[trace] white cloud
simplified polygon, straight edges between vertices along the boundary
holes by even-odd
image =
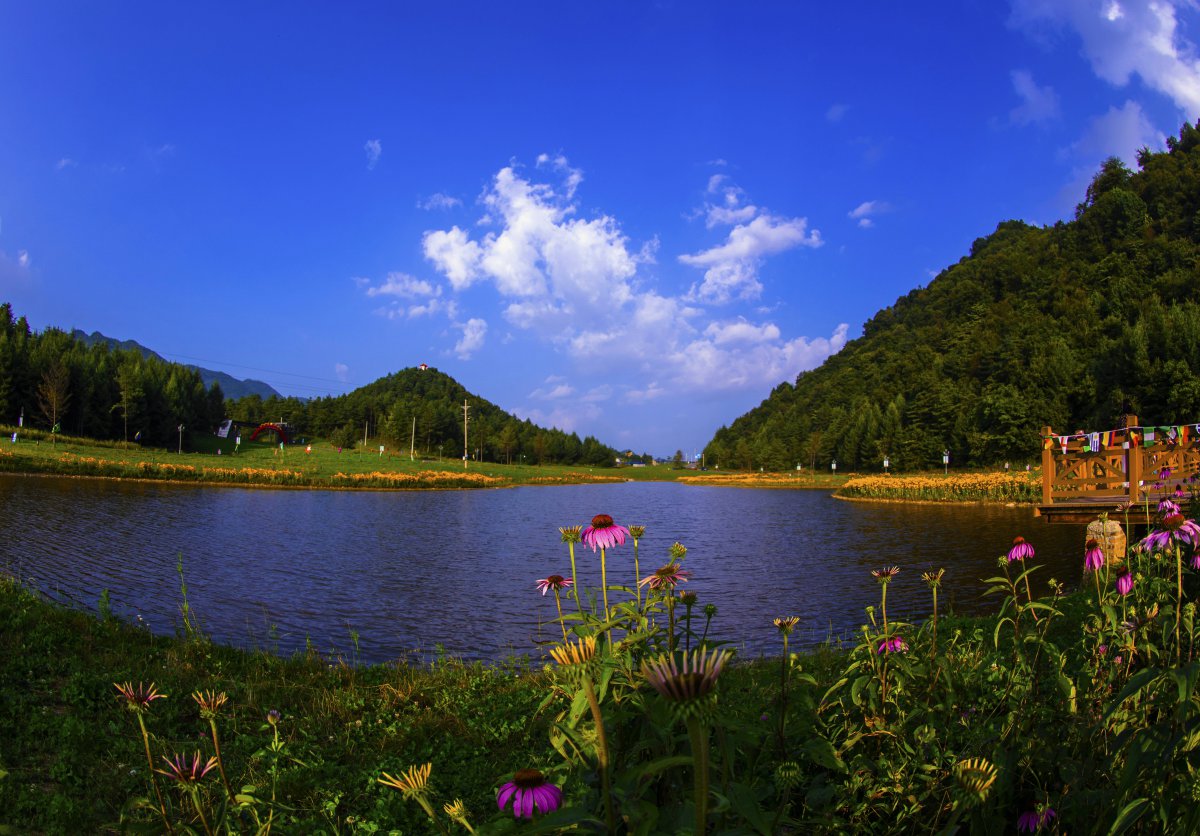
[[[454,290],[461,290],[471,285],[479,275],[478,266],[482,256],[482,251],[479,244],[469,239],[468,233],[454,225],[451,230],[426,232],[423,239],[423,249],[425,258],[431,261],[450,281]]]
[[[827,110],[825,115],[827,120],[832,123],[839,123],[849,110],[849,106],[841,103],[836,103]]]
[[[342,382],[347,382],[349,378],[349,369],[348,365],[339,362],[334,364],[334,371],[338,380]]]
[[[539,400],[557,400],[570,397],[575,394],[575,388],[558,376],[551,376],[546,379],[544,387],[540,387],[531,392],[529,397]]]
[[[382,153],[382,145],[380,139],[370,139],[363,146],[366,156],[368,170],[373,170],[380,158]]]
[[[61,171],[67,168],[77,166],[77,162],[73,159],[68,157],[64,157],[59,159],[55,166],[57,171]]]
[[[24,250],[18,250],[17,263],[20,268],[27,268],[30,263],[30,257],[28,251]]]
[[[857,220],[859,228],[870,228],[874,226],[873,216],[890,211],[891,207],[887,202],[874,200],[861,203],[854,209],[847,213],[850,218]]]
[[[1010,74],[1015,92],[1023,102],[1009,113],[1010,122],[1017,125],[1041,124],[1052,120],[1059,116],[1059,98],[1051,87],[1039,87],[1033,79],[1032,74],[1025,70],[1014,70]]]
[[[429,281],[417,278],[403,272],[392,272],[387,275],[383,285],[368,287],[366,292],[369,297],[388,296],[411,299],[437,296],[441,295],[441,287],[436,287]]]
[[[671,358],[673,369],[687,388],[695,390],[716,391],[772,386],[783,380],[791,380],[800,372],[813,368],[841,349],[847,339],[848,325],[844,323],[838,326],[829,338],[798,338],[785,342],[765,340],[745,345],[720,344],[711,338],[698,339],[679,346]]]
[[[432,195],[425,200],[417,202],[417,207],[427,211],[442,210],[447,210],[455,208],[462,205],[462,201],[457,198],[443,194],[439,192]]]
[[[548,154],[542,153],[536,159],[537,168],[548,167],[564,175],[564,186],[567,199],[572,199],[577,188],[583,180],[582,170],[571,166],[564,155],[559,154],[551,158]]]
[[[755,343],[772,342],[780,339],[780,330],[772,323],[765,323],[761,325],[755,325],[740,317],[737,321],[723,324],[715,322],[710,323],[703,332],[705,337],[716,346],[737,343]]]
[[[1200,113],[1200,65],[1195,44],[1187,38],[1176,16],[1178,10],[1195,8],[1191,0],[1129,0],[1098,3],[1093,0],[1013,0],[1013,23],[1024,28],[1043,22],[1068,26],[1079,35],[1086,55],[1096,75],[1117,87],[1124,87],[1135,74],[1149,87],[1170,98],[1190,120]]]
[[[1131,168],[1135,168],[1137,152],[1144,146],[1161,147],[1166,139],[1155,130],[1136,102],[1126,101],[1121,108],[1112,107],[1105,114],[1090,121],[1079,140],[1060,152],[1060,157],[1072,164],[1072,178],[1060,194],[1063,206],[1073,206],[1084,198],[1088,186],[1103,160],[1111,156],[1119,157]]]
[[[702,282],[692,288],[688,298],[698,301],[720,304],[736,298],[753,299],[761,296],[762,286],[758,279],[758,271],[765,257],[801,246],[815,248],[823,244],[819,230],[807,231],[807,218],[787,218],[761,213],[747,224],[740,223],[730,231],[725,243],[692,255],[679,255],[679,261],[690,266],[707,268]]]
[[[463,336],[455,345],[454,350],[457,356],[464,360],[469,359],[471,355],[483,346],[487,331],[487,324],[485,320],[477,318],[471,318],[465,323],[454,325],[463,331]]]

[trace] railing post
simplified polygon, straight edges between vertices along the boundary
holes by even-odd
[[[1135,505],[1140,501],[1139,484],[1142,479],[1142,457],[1141,450],[1133,444],[1131,428],[1138,426],[1138,419],[1136,415],[1129,414],[1125,416],[1125,428],[1126,446],[1125,450],[1126,466],[1126,473],[1128,480],[1128,501],[1131,505]]]
[[[1054,470],[1053,445],[1047,446],[1044,439],[1053,435],[1051,427],[1045,425],[1042,429],[1043,444],[1042,457],[1042,505],[1052,505],[1052,486],[1055,475]]]

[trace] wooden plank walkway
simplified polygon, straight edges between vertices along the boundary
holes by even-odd
[[[1136,506],[1172,495],[1175,486],[1200,473],[1200,425],[1140,426],[1136,415],[1127,415],[1123,428],[1101,432],[1078,432],[1068,435],[1058,435],[1049,427],[1043,427],[1042,476],[1042,500],[1035,512],[1052,523],[1088,523],[1103,513],[1114,514],[1127,503]]]

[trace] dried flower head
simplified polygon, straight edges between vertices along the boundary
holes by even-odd
[[[645,526],[641,525],[631,525],[628,529],[630,536],[636,541],[643,537],[645,533]]]
[[[156,769],[155,771],[182,784],[194,784],[198,782],[212,769],[217,765],[217,757],[209,757],[206,762],[201,759],[200,751],[196,751],[190,759],[185,755],[175,754],[173,759],[162,755],[162,759],[167,765],[167,769]]]
[[[690,591],[684,591],[679,593],[680,602],[684,605],[688,607],[694,606],[698,599],[697,593]]]
[[[800,620],[798,616],[789,616],[785,617],[776,617],[773,622],[776,628],[784,635],[790,635]]]
[[[460,823],[465,823],[467,817],[467,813],[464,802],[461,798],[457,798],[450,802],[443,804],[443,811],[451,818]]]
[[[555,647],[550,650],[551,657],[561,666],[566,667],[583,665],[589,662],[595,657],[596,649],[596,636],[588,636],[576,642],[568,642],[559,647]]]
[[[643,660],[641,668],[642,674],[654,689],[669,700],[679,703],[691,702],[707,695],[714,689],[720,673],[730,657],[728,651],[697,649],[678,658],[673,654],[665,654],[651,660]]]
[[[562,801],[562,792],[558,787],[548,782],[540,771],[535,769],[522,769],[515,773],[512,780],[502,786],[497,796],[497,805],[500,810],[504,810],[511,800],[514,818],[531,819],[535,812],[544,815],[560,808]]]
[[[562,543],[579,543],[581,539],[582,526],[559,527],[561,538]]]
[[[392,787],[402,792],[407,799],[424,793],[427,788],[432,768],[432,763],[427,763],[422,766],[411,766],[399,777],[395,777],[385,772],[377,781],[382,784]]]
[[[706,618],[710,619],[716,616],[718,612],[718,607],[714,604],[710,603],[705,605],[704,609],[704,613]]]
[[[670,563],[660,568],[650,575],[639,581],[639,586],[648,586],[653,590],[669,590],[679,583],[684,582],[689,578],[690,572],[681,569],[677,563]]]
[[[871,574],[882,584],[887,584],[899,573],[900,569],[898,566],[891,566],[876,570],[871,570]]]
[[[953,768],[953,774],[961,789],[973,797],[979,802],[984,801],[998,776],[998,771],[996,767],[983,757],[976,757],[957,762]]]
[[[669,553],[673,563],[681,560],[686,556],[688,549],[676,540],[669,548]]]
[[[149,710],[150,705],[154,700],[164,698],[168,696],[157,692],[155,683],[151,682],[148,686],[140,682],[135,690],[130,681],[123,683],[112,683],[118,692],[117,698],[124,701],[127,709],[137,713],[143,713]]]
[[[933,589],[939,588],[945,572],[945,568],[940,568],[936,570],[927,571],[922,573],[922,579]]]
[[[196,690],[191,696],[198,704],[200,708],[200,714],[203,719],[212,720],[218,716],[220,708],[229,700],[225,692],[217,693],[211,690],[207,691]]]

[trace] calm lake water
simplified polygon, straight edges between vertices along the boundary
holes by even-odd
[[[550,574],[570,575],[568,555],[556,529],[608,512],[622,525],[645,524],[640,556],[643,575],[666,563],[669,546],[677,539],[689,548],[685,563],[693,578],[683,586],[719,608],[712,634],[732,639],[750,654],[778,652],[773,616],[798,614],[800,645],[852,633],[865,621],[864,606],[878,603],[878,587],[869,570],[894,563],[903,569],[889,590],[889,616],[919,619],[928,615],[929,594],[919,575],[928,568],[947,568],[942,604],[963,613],[993,609],[978,580],[996,574],[996,560],[1020,533],[1036,546],[1042,586],[1052,576],[1073,586],[1081,579],[1083,527],[1047,524],[1026,508],[881,504],[838,501],[825,492],[696,487],[662,482],[444,492],[391,493],[257,490],[0,476],[0,566],[60,600],[94,608],[103,589],[110,590],[114,611],[131,621],[140,617],[154,632],[174,633],[181,598],[176,563],[181,552],[191,605],[216,641],[288,654],[307,645],[364,662],[430,657],[440,644],[451,655],[495,660],[510,653],[535,655],[558,634],[553,597],[538,594],[534,581]],[[608,555],[609,584],[633,583],[632,540]],[[582,548],[576,556],[582,583],[599,586],[599,557]]]

